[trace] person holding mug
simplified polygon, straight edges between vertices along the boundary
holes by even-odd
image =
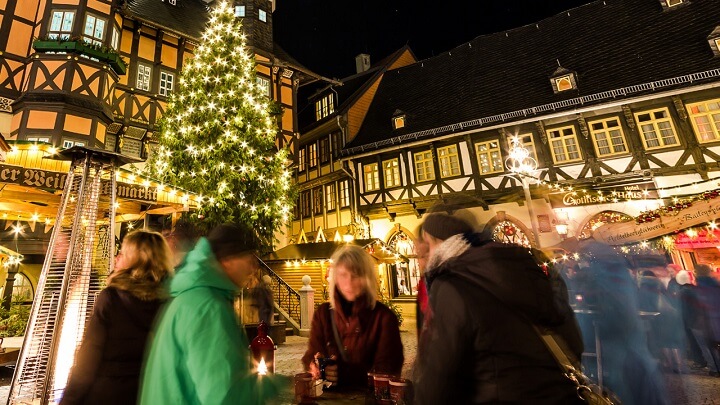
[[[314,315],[307,350],[302,359],[303,365],[317,379],[322,378],[341,387],[356,388],[365,387],[368,372],[384,373],[392,375],[400,375],[404,358],[397,317],[389,308],[378,301],[378,285],[376,275],[376,266],[372,257],[359,246],[348,245],[339,249],[334,253],[328,279],[329,301],[319,306]]]

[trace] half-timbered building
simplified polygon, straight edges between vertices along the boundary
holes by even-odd
[[[720,9],[714,1],[678,0],[599,0],[530,25],[479,37],[438,56],[385,72],[359,130],[342,152],[355,186],[359,214],[369,220],[369,235],[392,244],[412,242],[414,229],[421,223],[423,214],[436,207],[466,216],[501,240],[543,247],[556,245],[566,236],[584,238],[603,222],[623,220],[662,205],[665,198],[717,188],[720,164]],[[512,138],[523,146],[537,166],[529,179],[529,199],[523,192],[522,178],[509,171]],[[417,275],[410,269],[397,269],[391,276],[397,290],[402,279],[412,285]],[[551,188],[547,185],[572,186],[574,190]]]

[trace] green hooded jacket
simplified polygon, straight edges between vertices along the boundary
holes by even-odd
[[[156,322],[156,330],[144,366],[139,403],[150,405],[173,404],[261,404],[278,393],[276,377],[264,376],[258,377],[251,362],[247,338],[241,325],[237,323],[232,303],[237,288],[225,274],[213,254],[207,239],[202,238],[187,256],[185,261],[170,284],[171,299]]]

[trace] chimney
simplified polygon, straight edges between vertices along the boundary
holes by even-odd
[[[355,57],[356,65],[356,69],[357,73],[361,73],[368,70],[370,67],[370,55],[366,54],[360,54]]]

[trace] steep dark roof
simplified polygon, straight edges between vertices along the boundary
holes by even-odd
[[[381,74],[405,52],[410,49],[407,45],[403,47],[375,63],[366,71],[355,74],[344,78],[339,81],[343,84],[339,86],[323,84],[315,87],[307,87],[303,89],[298,98],[301,102],[299,116],[299,125],[302,133],[306,132],[320,124],[335,116],[334,114],[319,121],[316,121],[314,103],[318,96],[327,94],[327,89],[331,86],[336,96],[336,113],[341,113],[353,103],[363,92],[359,91],[374,80]]]
[[[168,1],[152,0],[125,0],[124,5],[125,11],[149,21],[154,22],[163,27],[174,31],[190,38],[199,39],[204,29],[209,17],[209,4],[202,0],[177,0],[176,5],[171,5]]]
[[[631,91],[605,96],[599,99],[579,98],[632,86],[720,68],[720,58],[714,57],[706,38],[720,22],[720,8],[715,0],[693,0],[688,4],[663,11],[659,0],[599,0],[533,24],[503,32],[482,36],[441,55],[404,67],[386,72],[358,135],[347,146],[344,153],[349,155],[411,140],[451,133],[455,130],[492,125],[561,110],[623,97]],[[560,65],[577,73],[578,89],[554,94],[549,79]],[[406,127],[393,131],[391,125],[392,113],[399,108],[406,113]],[[702,82],[702,78],[693,77],[693,83],[668,84],[665,89]],[[632,96],[653,90],[648,88],[632,89]],[[549,104],[572,99],[572,103],[535,108]]]

